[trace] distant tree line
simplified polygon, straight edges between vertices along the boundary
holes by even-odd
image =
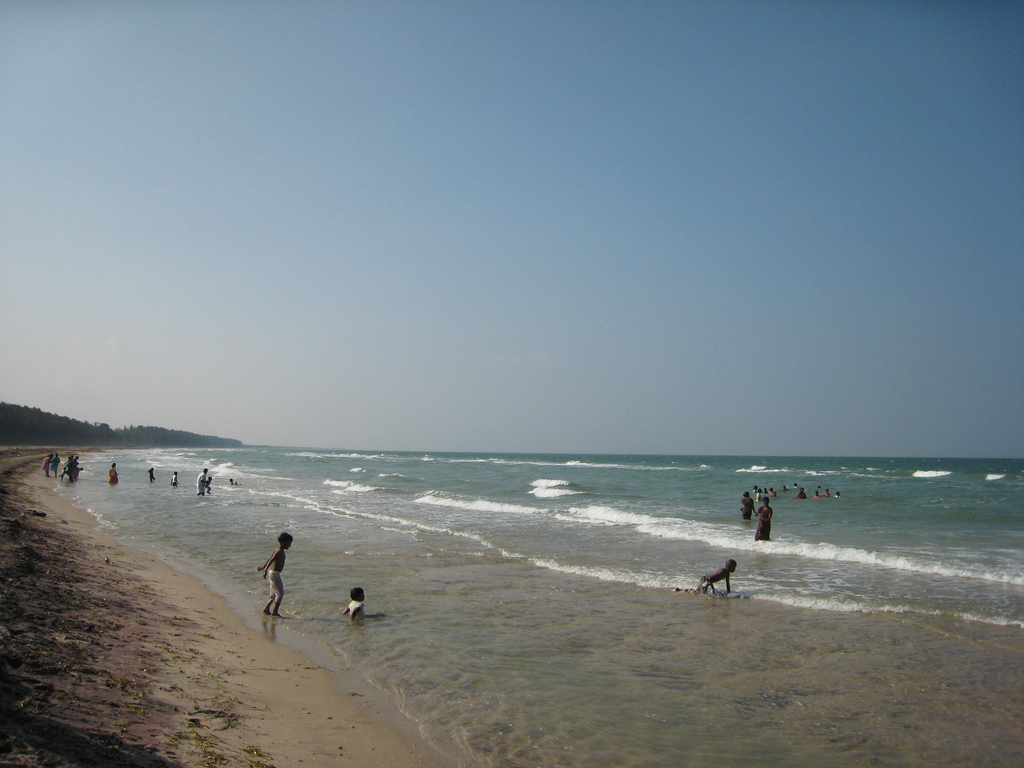
[[[110,446],[137,448],[160,447],[210,448],[215,447],[239,447],[243,444],[238,440],[201,435],[189,432],[148,426],[131,426],[113,429],[106,423],[90,423],[48,413],[39,409],[4,403],[0,403],[0,445],[67,446],[85,447]]]

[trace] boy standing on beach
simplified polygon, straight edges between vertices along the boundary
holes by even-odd
[[[270,599],[263,611],[265,615],[280,616],[279,609],[284,593],[283,581],[281,575],[285,564],[286,556],[285,551],[290,548],[293,538],[289,533],[283,532],[278,538],[279,545],[274,551],[266,563],[256,570],[264,573],[264,578],[269,578],[270,584]]]

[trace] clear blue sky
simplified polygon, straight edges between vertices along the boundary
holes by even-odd
[[[148,424],[277,445],[422,450],[961,456],[1024,456],[1024,3],[801,2],[7,2],[0,3],[0,400],[112,425]]]

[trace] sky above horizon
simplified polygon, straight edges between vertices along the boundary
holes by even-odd
[[[272,445],[391,450],[596,453],[1024,457],[1024,3],[786,2],[118,2],[0,3],[0,400],[112,426],[153,425]]]

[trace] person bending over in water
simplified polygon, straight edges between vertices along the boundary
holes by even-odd
[[[279,545],[274,551],[266,563],[256,570],[264,573],[264,578],[268,578],[270,582],[270,598],[263,611],[265,615],[280,616],[279,609],[284,593],[283,581],[281,575],[285,564],[286,556],[285,551],[290,548],[294,538],[288,533],[284,532],[278,536]]]
[[[360,587],[356,587],[350,590],[350,603],[343,613],[343,615],[348,615],[351,620],[361,619],[365,617],[365,605],[364,607],[365,597],[364,590]]]
[[[731,593],[730,574],[736,571],[737,564],[735,560],[729,558],[724,567],[713,573],[701,577],[700,581],[696,589],[690,589],[682,590],[677,587],[675,591],[684,591],[693,594],[706,594],[709,587],[711,590],[712,594],[718,594],[713,585],[723,580],[726,584],[725,594]]]

